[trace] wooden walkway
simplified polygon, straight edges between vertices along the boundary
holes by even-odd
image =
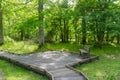
[[[3,80],[4,76],[4,72],[3,74],[2,70],[0,70],[0,80]]]
[[[80,58],[80,56],[76,54],[70,54],[65,52],[59,51],[48,51],[46,52],[40,52],[35,54],[23,55],[15,55],[4,52],[0,52],[0,58],[2,58],[19,65],[31,70],[41,74],[43,74],[47,75],[50,79],[51,80],[88,80],[82,73],[78,73],[73,70],[70,69],[65,66],[68,66],[72,64],[81,62],[85,59]]]

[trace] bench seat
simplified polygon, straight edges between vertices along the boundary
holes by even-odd
[[[84,48],[85,49],[80,49],[80,56],[82,56],[82,58],[86,58],[90,57],[90,47],[85,45]]]

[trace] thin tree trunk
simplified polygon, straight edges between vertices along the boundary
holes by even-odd
[[[0,45],[4,43],[3,33],[3,29],[2,18],[2,7],[0,2]]]
[[[104,38],[104,34],[102,32],[102,34],[97,36],[98,38],[98,45],[101,49],[102,47],[103,40]]]
[[[64,42],[64,39],[62,26],[62,19],[60,17],[59,21],[59,25],[60,35],[61,42]]]
[[[64,18],[63,22],[64,20],[64,33],[63,34],[64,38],[63,42],[68,42],[68,35],[69,35],[67,22]]]
[[[21,34],[20,33],[21,40],[24,40],[24,30],[22,28],[20,32]]]
[[[117,44],[120,44],[120,33],[117,37]]]
[[[66,33],[66,22],[64,18],[63,20],[63,24],[64,22],[63,28],[64,26],[63,31],[63,38],[64,36],[63,40],[64,38],[63,42],[65,42],[66,36],[65,37]]]
[[[109,31],[107,29],[106,38],[106,43],[110,42],[109,41]]]
[[[111,43],[113,43],[115,38],[115,36],[111,37]]]
[[[73,25],[75,33],[74,34],[76,44],[78,41],[77,29],[78,25],[77,27],[78,19],[76,16],[73,21]]]
[[[75,33],[74,37],[75,35],[75,42],[77,43],[78,42],[78,38],[77,33],[76,26],[74,24],[75,27],[74,29],[75,31],[74,35]]]
[[[86,23],[85,19],[82,19],[82,44],[86,44]]]
[[[41,24],[40,23],[39,30],[39,47],[42,47],[43,46],[45,42],[44,37],[44,33],[43,22],[43,18],[44,18],[42,13],[43,11],[43,0],[38,0],[38,10],[39,20]]]
[[[102,48],[103,41],[104,37],[104,31],[102,29],[98,28],[100,25],[96,20],[96,26],[97,38],[97,42],[99,47]]]

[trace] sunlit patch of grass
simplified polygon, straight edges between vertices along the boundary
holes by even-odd
[[[0,50],[8,51],[13,53],[20,54],[26,54],[34,52],[53,50],[67,51],[71,52],[75,52],[79,53],[79,49],[82,49],[83,47],[84,46],[80,44],[70,43],[46,43],[43,47],[39,48],[38,49],[38,44],[35,43],[31,41],[32,42],[26,41],[15,41],[9,38],[5,41],[5,44],[1,46],[0,45]],[[120,52],[120,45],[114,44],[115,45],[108,44],[110,45],[103,45],[103,47],[101,49],[96,47],[93,47],[93,45],[90,45],[90,50],[91,54],[99,55],[110,54],[112,53],[117,54]]]
[[[79,48],[80,49],[82,45],[75,44],[71,43],[53,43],[51,44],[47,43],[46,45],[39,49],[39,51],[44,51],[51,50],[55,50],[66,51],[75,52],[79,52]]]
[[[4,45],[0,46],[0,50],[2,50],[14,53],[19,54],[25,54],[33,52],[37,49],[38,49],[38,45],[34,43],[26,41],[15,41],[9,38],[8,37],[6,42],[6,39]]]
[[[120,75],[120,58],[116,58],[115,56],[120,55],[120,54],[111,55],[107,54],[105,55],[100,56],[100,60],[93,62],[89,64],[80,65],[75,68],[80,71],[81,71],[87,75],[90,80],[117,80],[117,76],[118,78]]]
[[[13,53],[20,54],[25,54],[34,52],[53,50],[67,51],[71,52],[75,52],[79,53],[79,49],[82,49],[83,47],[84,46],[80,44],[70,43],[71,42],[67,43],[45,43],[45,45],[43,47],[39,48],[38,49],[38,44],[35,43],[31,41],[32,42],[28,41],[16,41],[8,37],[5,37],[5,44],[1,46],[0,45],[0,50],[8,51]],[[97,47],[95,47],[92,45],[90,45],[90,50],[91,54],[100,55],[109,54],[113,53],[111,54],[116,54],[120,53],[120,45],[114,43],[110,43],[106,45],[104,44],[101,49]]]
[[[0,60],[0,70],[1,68],[4,73],[5,77],[5,79],[3,80],[48,80],[48,78],[44,76],[39,75],[33,72],[27,70],[23,68],[17,66],[6,61],[2,60]]]
[[[32,42],[28,41],[16,41],[7,36],[6,38],[5,36],[5,41],[4,45],[0,46],[0,50],[2,50],[10,52],[17,54],[26,54],[34,52],[44,51],[53,50],[67,51],[74,52],[79,52],[79,48],[80,49],[82,45],[70,43],[45,43],[45,45],[43,47],[39,48],[38,49],[38,44],[35,43],[31,41]]]

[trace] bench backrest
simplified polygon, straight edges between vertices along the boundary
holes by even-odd
[[[84,46],[84,50],[88,51],[89,53],[90,51],[90,47],[86,45]]]

